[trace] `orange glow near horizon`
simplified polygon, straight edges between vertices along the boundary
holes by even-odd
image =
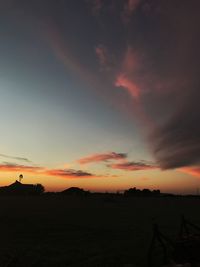
[[[147,188],[152,189],[159,189],[163,192],[182,193],[195,192],[197,182],[196,178],[192,179],[192,176],[182,173],[178,171],[165,171],[165,172],[158,170],[145,170],[147,171],[123,172],[121,171],[119,175],[102,176],[84,177],[79,178],[71,176],[66,177],[47,175],[36,174],[28,172],[24,172],[24,178],[21,183],[28,183],[35,184],[40,183],[44,185],[46,191],[61,191],[67,188],[72,187],[78,187],[95,192],[113,192],[125,190],[132,187],[136,187],[140,189]],[[4,172],[0,173],[1,182],[0,186],[5,186],[10,184],[14,182],[18,177],[21,172],[17,171],[18,172]],[[190,186],[187,185],[190,179]],[[199,181],[199,187],[200,185],[200,179]]]

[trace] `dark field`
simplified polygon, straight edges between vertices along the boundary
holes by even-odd
[[[147,254],[152,235],[152,224],[154,217],[164,233],[173,238],[177,235],[180,227],[180,215],[184,214],[188,219],[200,225],[200,199],[196,199],[180,197],[158,198],[131,198],[117,197],[114,199],[107,199],[103,197],[94,197],[44,196],[42,197],[1,197],[0,212],[0,266],[18,266],[22,267],[37,266],[53,266],[57,267],[66,266],[130,266],[146,266]]]

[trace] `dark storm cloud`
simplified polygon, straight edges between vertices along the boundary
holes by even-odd
[[[165,8],[164,14],[165,18],[161,25],[165,23],[169,26],[167,35],[170,43],[164,47],[169,51],[165,52],[167,56],[163,56],[164,62],[160,65],[162,69],[160,76],[161,83],[170,82],[172,86],[168,89],[168,93],[173,101],[167,103],[169,109],[171,109],[171,113],[167,120],[163,120],[160,125],[156,127],[151,139],[154,154],[162,169],[167,169],[188,166],[200,163],[200,106],[199,102],[200,96],[200,78],[199,74],[200,66],[200,30],[198,25],[200,25],[200,18],[198,12],[200,5],[200,1],[176,1],[170,2],[164,1],[164,5],[160,7]],[[160,99],[164,102],[164,97]],[[159,109],[163,112],[162,108]]]
[[[199,104],[200,94],[199,89],[189,95],[187,103],[183,103],[183,107],[178,110],[177,114],[173,115],[163,126],[158,128],[153,136],[154,152],[157,159],[163,169],[182,167],[200,163],[200,109]]]

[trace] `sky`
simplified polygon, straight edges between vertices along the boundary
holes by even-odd
[[[72,186],[76,186],[93,191],[112,192],[134,187],[140,188],[159,189],[163,192],[168,192],[184,194],[196,193],[200,185],[200,108],[199,104],[200,94],[199,86],[200,52],[200,19],[199,14],[200,2],[196,0],[40,0],[0,0],[0,115],[1,119],[0,130],[0,186],[11,184],[23,173],[23,183],[42,183],[47,191],[60,191]]]

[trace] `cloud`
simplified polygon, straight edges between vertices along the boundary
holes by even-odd
[[[126,50],[123,58],[122,67],[124,71],[128,73],[128,74],[133,72],[134,70],[134,72],[138,69],[139,65],[138,56],[136,52],[135,50],[134,52],[133,46],[132,48],[129,44]]]
[[[29,163],[31,162],[29,159],[21,157],[17,157],[4,154],[0,154],[0,157],[9,158],[9,159],[13,159],[26,162]]]
[[[87,2],[89,2],[91,6],[93,16],[94,15],[98,15],[103,6],[103,1],[101,0],[90,0]]]
[[[144,56],[138,48],[135,48],[129,44],[128,44],[122,54],[122,59],[120,63],[120,70],[116,76],[114,83],[115,87],[119,87],[123,89],[123,90],[127,92],[127,96],[131,98],[131,117],[137,120],[142,126],[141,130],[142,130],[146,133],[152,128],[154,123],[149,113],[147,113],[144,101],[145,98],[151,90],[153,86],[151,84],[153,79],[151,74],[148,70],[148,65],[147,61]]]
[[[94,175],[91,173],[84,171],[80,170],[68,169],[50,169],[43,167],[32,166],[28,166],[17,164],[7,162],[3,162],[5,163],[0,164],[0,172],[17,172],[24,173],[22,172],[38,175],[52,176],[56,177],[69,178],[88,178],[86,177],[94,178],[99,177],[101,176],[95,175]]]
[[[132,29],[133,33],[128,41],[129,44],[123,54],[121,64],[119,63],[119,71],[114,82],[114,86],[121,87],[128,92],[128,94],[133,101],[133,106],[137,108],[137,114],[134,114],[141,123],[141,129],[147,135],[149,135],[148,144],[151,149],[157,163],[162,169],[171,169],[194,166],[200,164],[200,109],[199,101],[200,97],[200,80],[199,76],[200,62],[200,52],[199,48],[200,44],[200,31],[198,26],[200,22],[198,11],[200,7],[200,2],[195,0],[189,3],[187,0],[180,1],[157,1],[151,6],[152,16],[141,15]],[[140,1],[132,2],[127,1],[124,13],[128,15],[133,13],[139,7]],[[144,18],[149,24],[143,28]]]
[[[63,65],[66,69],[67,73],[71,72],[71,74],[75,76],[77,81],[83,86],[91,89],[93,93],[97,94],[101,99],[107,103],[112,106],[116,105],[116,108],[119,108],[119,106],[113,98],[112,92],[108,90],[108,85],[105,78],[104,80],[100,79],[99,72],[97,76],[88,66],[76,53],[73,47],[73,44],[69,42],[71,36],[66,36],[66,33],[60,30],[60,28],[54,22],[46,20],[44,21],[41,33],[51,49],[55,56]],[[106,59],[106,62],[110,63],[110,59]],[[106,70],[108,70],[109,66],[105,66]],[[110,83],[109,86],[110,88]]]
[[[172,169],[199,165],[200,161],[200,104],[199,106],[200,92],[199,88],[200,80],[199,76],[200,62],[200,52],[199,48],[200,44],[200,31],[198,26],[200,22],[200,18],[197,10],[200,8],[200,1],[195,1],[189,2],[184,0],[182,1],[164,1],[158,5],[160,12],[155,19],[160,22],[159,27],[156,31],[157,33],[152,42],[153,46],[148,51],[149,43],[146,47],[148,52],[152,59],[156,56],[156,59],[151,71],[157,74],[157,80],[162,85],[160,92],[154,92],[151,89],[151,94],[152,100],[148,100],[149,110],[154,116],[156,123],[154,130],[150,135],[149,143],[152,148],[153,154],[157,162],[162,169]],[[158,52],[158,47],[162,47],[162,53]]]
[[[122,87],[128,91],[131,96],[135,99],[138,99],[140,95],[140,90],[138,86],[132,81],[128,78],[127,78],[125,74],[120,74],[117,78],[115,82],[115,86],[118,87]]]
[[[142,67],[139,59],[138,52],[133,49],[134,48],[129,45],[128,44],[127,48],[124,53],[121,65],[121,71],[117,74],[114,85],[117,87],[121,87],[126,90],[129,94],[134,100],[138,100],[141,94],[141,85],[139,84],[140,76],[140,71]]]
[[[147,163],[142,161],[138,162],[130,161],[132,162],[125,162],[113,164],[110,164],[107,166],[113,169],[116,169],[128,171],[133,171],[148,170],[157,169],[158,167],[151,163]]]
[[[77,40],[75,46],[69,34],[60,27],[59,18],[55,20],[54,15],[56,18],[58,13],[54,14],[54,10],[52,10],[53,16],[46,15],[39,20],[41,26],[40,29],[40,33],[44,40],[52,51],[56,59],[62,63],[68,73],[76,78],[76,82],[79,82],[83,87],[83,85],[92,90],[92,93],[97,95],[103,102],[117,110],[127,113],[132,113],[132,107],[130,101],[125,100],[128,104],[123,101],[118,97],[119,95],[117,91],[113,92],[113,84],[114,76],[116,76],[116,70],[118,70],[117,57],[113,49],[113,47],[109,48],[102,44],[104,41],[100,42],[100,44],[96,46],[97,51],[95,51],[98,56],[99,62],[105,65],[101,65],[101,70],[105,70],[102,72],[100,77],[99,72],[95,73],[95,66],[93,69],[92,63],[90,58],[91,54],[84,58],[83,54],[89,52],[84,49],[85,45],[80,49],[76,50],[77,46],[80,42],[79,38],[74,38]],[[86,45],[86,42],[88,47],[91,42],[84,41]],[[105,71],[109,71],[109,75],[105,76]],[[80,57],[79,51],[82,51],[82,56]],[[36,16],[40,18],[40,14]],[[127,78],[132,81],[128,76]],[[87,62],[83,61],[87,59]]]
[[[127,9],[127,11],[131,13],[135,11],[139,4],[141,0],[128,0],[126,4],[125,5],[125,9]]]
[[[95,39],[100,36],[107,38],[100,41],[104,43],[115,44],[108,48],[117,55],[116,71],[113,84],[126,90],[133,101],[133,112],[137,111],[136,117],[141,121],[141,126],[151,125],[145,122],[153,119],[153,132],[150,136],[149,143],[158,165],[163,169],[181,168],[198,165],[200,161],[200,107],[199,103],[200,95],[199,85],[200,81],[199,75],[200,63],[200,32],[199,28],[200,20],[199,11],[200,1],[176,0],[172,1],[165,0],[161,1],[144,1],[152,4],[149,12],[152,16],[147,16],[143,13],[135,17],[135,24],[127,28],[126,34],[121,34],[123,26],[118,23],[116,14],[111,18],[104,14],[100,33],[97,28],[91,28],[95,35],[90,35]],[[63,20],[58,17],[59,12],[51,7],[46,12],[52,11],[45,17],[52,18],[52,23],[47,22],[44,31],[50,46],[58,59],[63,63],[67,70],[71,71],[97,91],[100,95],[105,93],[105,100],[110,101],[110,95],[113,103],[118,100],[125,102],[124,98],[117,97],[118,90],[112,91],[112,87],[104,84],[105,79],[101,79],[102,86],[96,86],[97,82],[87,69],[87,64],[80,64],[80,56],[73,56],[74,52],[70,43],[70,35],[66,37],[66,32],[61,30],[65,27],[60,27],[56,23]],[[143,1],[135,0],[122,1],[123,10],[117,10],[117,3],[115,9],[116,13],[123,13],[124,22],[129,22],[131,17]],[[99,46],[96,52],[101,64],[107,64],[106,51],[105,47]],[[102,9],[103,1],[90,1],[94,9],[98,12]],[[35,1],[31,4],[27,4],[31,15],[33,9],[40,10],[39,4],[46,8],[46,0],[44,4],[38,3],[34,9]],[[80,51],[83,51],[85,45],[80,43],[81,47]],[[152,128],[144,132],[150,134]],[[140,104],[139,108],[135,100]],[[145,62],[141,59],[145,58]]]
[[[44,173],[47,175],[56,176],[67,178],[79,178],[83,177],[87,178],[88,177],[92,177],[93,175],[91,173],[80,170],[66,169],[54,169],[52,170],[48,170]]]
[[[179,172],[180,171],[187,174],[198,177],[200,178],[200,167],[198,166],[193,166],[189,167],[185,167],[179,168]]]
[[[110,69],[110,63],[108,59],[108,51],[106,47],[104,45],[100,44],[99,45],[95,47],[95,52],[97,56],[98,60],[102,70],[106,70],[109,71]]]
[[[26,172],[37,173],[43,171],[43,168],[41,167],[32,166],[28,166],[17,164],[7,162],[3,162],[5,163],[0,164],[0,172]]]
[[[188,103],[183,105],[183,109],[179,110],[177,114],[172,116],[167,123],[157,129],[154,134],[152,139],[154,152],[156,158],[162,169],[168,169],[181,167],[193,165],[200,163],[200,127],[199,125],[200,117],[198,100],[194,99],[196,96],[199,100],[200,94],[198,93],[191,98]]]
[[[99,154],[95,154],[90,156],[79,159],[78,161],[80,164],[84,164],[100,162],[106,162],[110,160],[123,160],[127,158],[127,154],[125,153],[108,152],[108,153]]]
[[[149,170],[159,168],[153,162],[142,160],[138,162],[134,161],[127,161],[127,154],[125,153],[120,153],[110,152],[108,153],[100,154],[96,154],[83,158],[82,158],[77,161],[81,164],[97,163],[104,162],[108,162],[112,161],[112,162],[112,163],[107,164],[107,167],[114,169],[130,171]],[[113,162],[114,161],[115,161],[114,164]]]
[[[23,165],[7,162],[3,162],[0,166],[0,172],[9,172],[28,173],[38,175],[47,176],[60,177],[69,179],[74,178],[92,178],[103,177],[102,175],[96,175],[86,171],[81,170],[69,169],[51,169],[39,166],[30,166]],[[111,152],[106,154],[95,154],[88,157],[83,158],[78,161],[81,164],[86,164],[96,162],[101,162],[118,161],[118,163],[107,164],[107,167],[114,169],[130,171],[149,170],[158,168],[157,166],[151,162],[147,161],[143,161],[137,162],[132,161],[130,162],[126,161],[127,155],[128,154]],[[106,177],[119,177],[115,175],[107,175],[109,174],[103,176]]]
[[[122,13],[122,19],[125,24],[129,23],[130,20],[133,13],[135,12],[139,5],[141,1],[142,0],[126,0],[124,5],[124,9]]]
[[[98,45],[95,49],[95,51],[101,65],[104,65],[106,62],[106,57],[105,53],[106,55],[106,50],[104,46],[102,45]]]

